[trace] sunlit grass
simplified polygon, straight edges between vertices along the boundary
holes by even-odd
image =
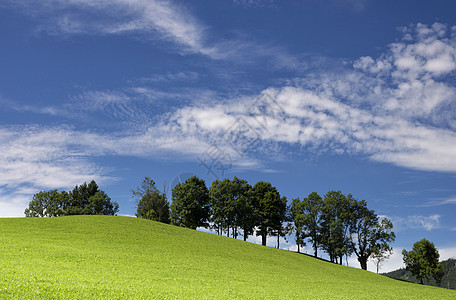
[[[228,238],[135,218],[99,216],[73,216],[75,217],[0,219],[0,298],[61,298],[72,299],[76,298],[117,299],[131,298],[140,299],[160,298],[225,299],[229,298],[312,299],[346,298],[419,299],[456,299],[455,291],[398,281],[358,269],[336,265],[291,252],[261,246]]]

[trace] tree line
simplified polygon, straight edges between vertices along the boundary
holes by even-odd
[[[261,236],[262,245],[266,245],[267,237],[277,237],[277,249],[281,237],[294,233],[298,250],[309,242],[313,248],[315,258],[319,249],[325,251],[332,262],[341,264],[344,256],[356,255],[362,269],[366,270],[368,258],[372,258],[377,266],[377,274],[380,263],[392,253],[390,245],[395,239],[392,222],[385,218],[381,218],[372,210],[368,209],[366,200],[356,200],[351,194],[345,195],[340,191],[329,191],[322,197],[314,191],[303,199],[295,198],[288,206],[286,197],[280,195],[276,187],[269,182],[259,181],[253,187],[245,180],[236,177],[232,179],[214,180],[208,189],[203,179],[193,176],[182,183],[178,183],[172,190],[172,204],[167,201],[166,191],[160,192],[151,178],[146,177],[137,189],[131,191],[137,207],[136,217],[143,218],[193,229],[200,227],[213,229],[220,235],[225,234],[236,239],[241,234],[245,242],[250,235]],[[72,215],[115,215],[119,210],[119,204],[111,200],[107,194],[92,180],[89,184],[84,183],[67,192],[54,190],[37,192],[25,210],[26,217],[54,217]],[[438,262],[439,254],[433,243],[424,239],[414,244],[413,250],[409,251],[403,250],[404,262],[409,270],[422,282],[432,274],[439,285],[442,277],[442,265]]]
[[[252,186],[246,180],[235,177],[232,179],[214,180],[208,189],[203,179],[193,176],[182,183],[178,183],[172,190],[172,201],[169,205],[165,191],[160,192],[151,178],[146,177],[138,188],[131,193],[136,200],[137,209],[136,217],[143,218],[193,229],[200,227],[213,229],[220,235],[225,234],[236,239],[242,234],[244,241],[252,235],[260,236],[262,245],[266,245],[268,237],[277,237],[277,249],[281,238],[294,233],[299,251],[308,242],[313,246],[315,258],[319,249],[325,251],[332,262],[341,264],[344,256],[348,257],[354,253],[357,257],[362,269],[367,269],[367,261],[371,256],[380,260],[388,255],[392,250],[389,244],[395,240],[392,222],[385,218],[379,218],[373,210],[368,209],[365,200],[357,200],[350,194],[346,196],[339,191],[329,191],[323,198],[315,192],[302,199],[296,198],[288,205],[286,197],[280,195],[276,187],[268,182],[260,181]],[[34,195],[25,212],[26,217],[50,217],[72,215],[115,215],[119,209],[119,205],[111,200],[105,192],[100,189],[94,180],[75,187],[72,191],[42,191]]]
[[[93,179],[89,184],[85,183],[75,187],[72,191],[57,191],[56,189],[48,191],[41,191],[35,194],[29,203],[29,207],[25,209],[25,217],[54,217],[72,215],[115,215],[119,210],[119,206],[117,202],[113,202],[103,190],[101,190]]]
[[[356,255],[362,269],[367,269],[367,260],[373,256],[380,260],[393,251],[389,244],[395,240],[392,222],[385,218],[380,218],[374,211],[369,209],[365,200],[357,200],[350,194],[346,196],[339,191],[329,191],[323,198],[315,192],[303,199],[295,198],[288,206],[286,197],[280,195],[276,187],[268,182],[260,181],[252,186],[245,180],[236,177],[232,179],[214,180],[208,189],[204,181],[194,176],[182,183],[178,183],[172,190],[172,204],[167,201],[165,192],[160,192],[152,179],[146,177],[141,186],[136,191],[132,191],[137,200],[137,217],[149,219],[193,229],[198,227],[211,228],[220,235],[225,234],[237,239],[242,234],[244,241],[252,235],[261,236],[262,245],[266,245],[267,237],[277,237],[277,248],[281,237],[294,233],[298,250],[308,242],[313,246],[315,258],[319,249],[325,251],[333,262],[342,264],[343,256]]]

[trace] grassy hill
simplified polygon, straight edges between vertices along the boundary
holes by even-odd
[[[444,270],[444,275],[441,282],[440,286],[446,288],[451,289],[455,289],[455,283],[456,277],[455,279],[456,265],[456,259],[449,259],[442,262]],[[416,283],[420,281],[417,278],[404,268],[400,268],[400,269],[386,273],[382,274],[389,277],[408,281]],[[438,285],[432,277],[428,280],[424,279],[424,284],[435,286]]]
[[[99,216],[76,216],[74,217],[0,219],[0,298],[68,298],[91,298],[180,299],[184,298],[201,299],[253,298],[288,299],[373,298],[394,299],[456,299],[456,291],[404,282],[392,279],[362,270],[333,264],[295,253],[261,246],[228,238],[135,218]]]

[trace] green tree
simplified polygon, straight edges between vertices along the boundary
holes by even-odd
[[[119,206],[116,202],[112,202],[110,197],[103,191],[99,190],[92,196],[88,200],[86,205],[82,211],[86,215],[114,215],[119,211]]]
[[[229,236],[229,229],[233,222],[233,213],[230,188],[231,183],[229,179],[219,180],[215,179],[209,189],[210,202],[211,214],[211,221],[218,234],[221,235],[225,231],[227,232],[227,236]]]
[[[241,193],[237,201],[237,212],[235,224],[241,229],[243,233],[243,238],[245,242],[248,237],[254,233],[255,224],[255,220],[254,209],[252,201],[252,189],[251,185],[242,183]]]
[[[323,249],[327,252],[330,257],[330,260],[337,263],[339,257],[339,263],[342,264],[343,255],[350,255],[353,251],[350,239],[349,229],[351,222],[351,210],[350,201],[351,197],[347,197],[340,192],[342,191],[329,191],[325,196],[323,201],[321,217],[321,225],[320,229],[321,237],[321,244]]]
[[[290,210],[287,204],[287,197],[282,197],[274,204],[275,208],[275,213],[272,215],[273,219],[273,224],[271,227],[272,235],[277,236],[277,247],[279,250],[280,244],[280,237],[286,238],[286,235],[292,232],[292,224],[285,224],[285,222],[291,221]]]
[[[253,212],[253,207],[251,202],[252,188],[250,184],[245,180],[234,177],[229,183],[228,191],[229,195],[228,214],[230,218],[230,225],[232,228],[232,236],[237,239],[238,233],[238,229],[241,229],[243,232],[244,242],[249,235],[253,234],[254,227]]]
[[[29,207],[25,209],[25,216],[28,217],[42,217],[46,216],[45,211],[46,211],[46,207],[49,201],[49,199],[50,193],[45,191],[41,191],[33,195],[33,199],[29,202]]]
[[[435,247],[433,243],[425,239],[423,239],[415,243],[414,243],[412,251],[406,251],[404,248],[402,252],[404,262],[407,270],[408,270],[419,279],[420,284],[423,284],[423,279],[429,279],[429,276],[433,276],[439,286],[440,286],[441,280],[443,276],[443,265],[439,261],[440,256],[438,251]]]
[[[188,228],[195,229],[198,227],[208,227],[208,223],[210,214],[210,209],[209,192],[203,180],[193,176],[185,181],[184,183],[180,183],[175,186],[172,191],[171,218],[172,224]]]
[[[295,237],[297,248],[298,253],[300,253],[300,247],[304,247],[306,244],[305,245],[305,240],[306,236],[304,230],[304,222],[305,216],[302,201],[298,198],[292,200],[292,203],[290,209],[291,218],[293,222],[294,226]]]
[[[65,215],[76,215],[91,214],[91,209],[89,206],[89,201],[90,197],[94,196],[99,190],[98,186],[93,179],[88,185],[86,182],[80,185],[75,187],[69,194],[69,204],[66,208]]]
[[[372,252],[371,259],[375,265],[377,274],[378,274],[381,266],[383,262],[387,259],[389,259],[392,254],[392,248],[388,246],[388,247],[381,249],[374,247],[373,251]]]
[[[367,262],[371,255],[376,254],[377,259],[381,260],[382,255],[387,255],[385,254],[392,251],[388,243],[394,242],[395,238],[394,232],[392,231],[393,225],[391,221],[385,218],[380,221],[374,211],[367,208],[367,204],[365,200],[360,201],[352,199],[351,204],[352,220],[350,229],[352,246],[362,269],[367,270]]]
[[[70,192],[53,190],[49,191],[42,191],[34,195],[32,201],[30,201],[29,206],[25,211],[26,217],[52,217],[69,215],[94,214],[115,215],[119,209],[117,202],[113,202],[104,191],[98,189],[98,186],[95,181],[91,181],[88,185],[85,183],[79,186],[77,186]]]
[[[53,217],[62,216],[65,214],[63,209],[64,203],[68,201],[68,195],[65,191],[59,192],[56,190],[52,190],[50,191],[41,191],[35,194],[34,195],[32,201],[30,201],[29,206],[24,212],[27,217]]]
[[[256,225],[258,228],[257,235],[262,237],[262,245],[266,245],[268,234],[280,233],[280,228],[282,228],[282,223],[285,219],[286,215],[286,198],[281,198],[277,189],[268,182],[259,181],[255,184],[253,188],[252,202],[254,210],[254,216],[256,221]]]
[[[316,192],[312,192],[308,197],[303,199],[302,204],[303,213],[304,217],[302,223],[303,221],[303,227],[304,235],[311,241],[314,251],[314,257],[317,257],[318,248],[320,247],[320,242],[321,238],[320,231],[320,220],[323,203],[322,199]]]
[[[145,177],[140,187],[139,186],[136,190],[132,190],[132,197],[136,199],[137,210],[136,215],[138,218],[142,218],[170,224],[169,204],[166,198],[166,193],[160,193],[156,187],[155,182],[149,177]]]

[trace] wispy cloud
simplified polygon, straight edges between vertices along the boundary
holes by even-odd
[[[430,231],[436,229],[440,227],[440,221],[441,215],[437,214],[427,216],[419,215],[412,215],[407,217],[403,217],[387,216],[393,223],[395,227],[395,231],[397,232],[411,229],[416,230],[423,230]]]
[[[452,197],[454,198],[438,199],[432,200],[425,203],[421,206],[426,207],[439,206],[443,205],[456,204],[456,197]]]
[[[48,0],[38,1],[22,0],[18,1],[10,1],[11,6],[18,7],[27,13],[40,19],[45,15],[47,21],[41,22],[40,30],[52,34],[118,34],[129,33],[147,35],[172,42],[179,46],[181,51],[186,52],[199,53],[210,56],[217,56],[215,49],[205,46],[205,34],[206,28],[196,20],[188,9],[184,7],[165,0],[117,0],[111,1],[103,0],[99,1],[87,0]]]
[[[239,5],[248,8],[269,7],[274,7],[275,5],[275,0],[233,0],[233,2],[235,5]]]
[[[241,36],[233,39],[226,39],[222,37],[214,36],[210,28],[197,19],[187,6],[168,0],[103,0],[99,1],[91,0],[44,0],[40,1],[24,0],[6,0],[8,5],[17,8],[34,17],[39,26],[38,31],[53,35],[126,35],[130,38],[136,38],[144,42],[154,43],[158,40],[166,41],[171,48],[184,55],[191,54],[200,54],[215,60],[227,60],[238,63],[250,63],[260,61],[266,57],[276,68],[298,69],[305,66],[298,57],[289,53],[286,49],[277,46],[254,41],[252,37]],[[264,5],[269,1],[242,1],[242,5]]]

